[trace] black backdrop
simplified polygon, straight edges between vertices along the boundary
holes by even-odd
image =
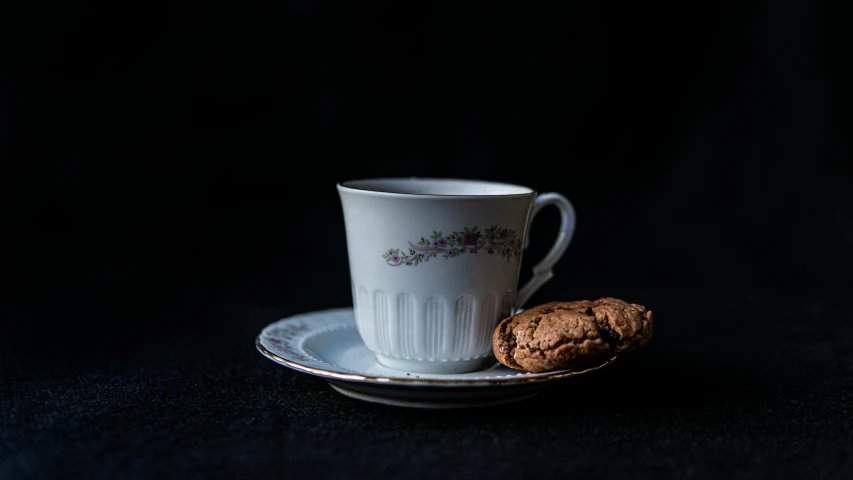
[[[5,16],[0,77],[0,151],[4,184],[2,324],[0,328],[0,473],[12,476],[246,475],[284,468],[320,472],[325,459],[341,455],[357,473],[402,475],[403,465],[436,462],[457,472],[498,472],[514,450],[533,458],[541,435],[568,458],[539,458],[531,473],[579,472],[604,478],[625,471],[640,476],[742,476],[790,473],[850,473],[850,296],[853,238],[850,148],[850,33],[838,7],[815,2],[771,1],[613,5],[593,2],[552,5],[365,4],[296,0],[288,2],[93,4],[69,2],[46,9],[21,7]],[[525,406],[506,407],[523,426],[490,409],[475,414],[413,412],[354,402],[329,392],[324,382],[286,371],[256,355],[253,336],[271,320],[294,313],[351,304],[344,233],[336,182],[353,178],[409,175],[491,179],[564,193],[578,210],[578,228],[571,248],[532,302],[615,296],[646,305],[656,313],[655,341],[648,351],[605,375],[547,391],[525,422]],[[534,224],[525,265],[545,254],[558,214],[546,209]],[[505,444],[479,444],[484,431]]]

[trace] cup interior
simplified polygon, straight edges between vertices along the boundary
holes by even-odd
[[[477,180],[408,177],[410,178],[381,178],[353,180],[341,182],[341,186],[352,189],[391,194],[426,195],[447,196],[490,196],[525,195],[535,193],[532,189],[524,186],[506,183]]]

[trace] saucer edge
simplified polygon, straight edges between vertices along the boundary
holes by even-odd
[[[600,365],[577,371],[563,371],[548,375],[533,377],[516,377],[486,380],[416,379],[393,378],[380,376],[342,373],[311,367],[286,359],[270,351],[261,344],[261,338],[259,334],[255,340],[255,347],[262,355],[279,364],[300,372],[327,379],[392,386],[432,386],[455,387],[483,387],[507,385],[519,385],[546,382],[593,372],[601,369],[612,364],[619,359],[619,355],[615,355]]]

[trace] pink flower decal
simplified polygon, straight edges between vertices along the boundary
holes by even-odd
[[[479,233],[469,232],[462,237],[462,243],[467,246],[472,246],[477,244],[477,241],[480,237]]]

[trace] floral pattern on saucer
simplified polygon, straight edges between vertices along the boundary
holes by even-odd
[[[303,335],[309,330],[309,326],[303,322],[295,321],[278,324],[272,328],[264,329],[260,337],[263,344],[265,344],[270,351],[279,355],[287,356],[299,361],[313,361],[317,359],[307,358],[301,349],[294,348],[293,340],[299,336]]]

